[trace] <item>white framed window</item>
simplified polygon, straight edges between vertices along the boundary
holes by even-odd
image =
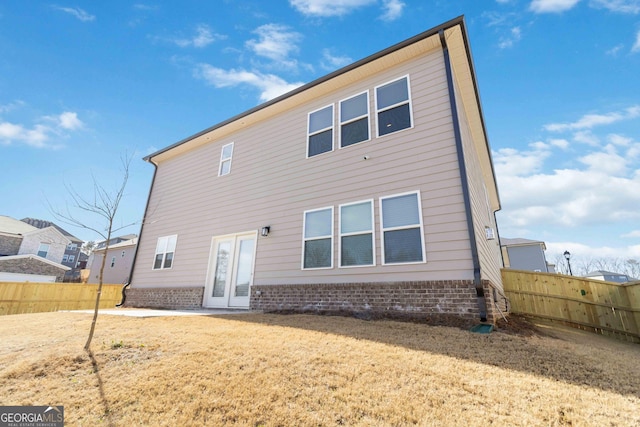
[[[389,196],[380,198],[381,237],[382,255],[382,264],[422,263],[426,261],[425,256],[424,238],[420,192],[412,192]]]
[[[62,260],[63,264],[65,262],[69,262],[69,256],[66,254],[64,254]]]
[[[233,142],[223,146],[221,150],[219,170],[219,176],[223,176],[229,174],[231,170],[231,165],[233,153],[234,144]]]
[[[364,201],[341,205],[339,208],[340,240],[340,267],[371,266],[375,265],[375,246],[373,221],[374,217],[373,206],[373,200]]]
[[[73,255],[69,255],[68,258],[68,260],[70,263],[75,262],[75,256]]]
[[[361,142],[366,141],[370,139],[369,111],[369,97],[368,90],[350,98],[340,101],[339,106],[340,130],[340,146],[341,148]]]
[[[412,110],[410,92],[409,75],[404,77],[382,85],[375,88],[375,95],[377,119],[377,136],[382,136],[405,129],[413,127]]]
[[[122,251],[121,253],[121,257],[125,257],[125,251]]]
[[[77,248],[77,244],[75,243],[69,243],[66,248],[66,250],[71,251],[75,251]]]
[[[306,211],[304,212],[303,227],[303,246],[302,269],[308,269],[333,268],[333,217],[334,207],[330,207]]]
[[[307,158],[333,150],[334,107],[333,104],[309,113],[308,117]]]
[[[171,235],[158,238],[155,254],[153,269],[168,269],[172,267],[174,256],[177,240],[177,235]]]
[[[111,260],[110,266],[112,269],[115,265],[116,258],[114,255]]]
[[[50,247],[50,245],[45,243],[41,243],[39,246],[37,254],[39,256],[45,258],[47,257]]]

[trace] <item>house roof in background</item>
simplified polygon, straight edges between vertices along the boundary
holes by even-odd
[[[546,251],[546,244],[542,241],[533,240],[522,238],[507,238],[501,237],[500,242],[501,246],[517,246],[538,245],[542,245]]]
[[[137,236],[132,239],[126,240],[109,246],[108,250],[121,248],[123,247],[134,246],[137,244],[138,240]],[[106,249],[104,248],[98,248],[100,249],[95,249],[94,252],[102,252]]]
[[[37,228],[29,224],[7,216],[0,215],[0,232],[19,235],[22,235],[35,230]]]
[[[611,276],[625,276],[629,277],[626,274],[622,273],[613,272],[602,270],[598,270],[591,272],[584,276],[582,277],[589,277],[606,276],[604,275]]]
[[[46,228],[52,226],[62,233],[65,237],[69,238],[73,242],[82,242],[82,240],[74,236],[56,224],[50,221],[32,218],[23,218],[21,221],[28,224],[40,229]]]

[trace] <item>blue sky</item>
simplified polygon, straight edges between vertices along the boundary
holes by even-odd
[[[116,224],[138,223],[119,232],[138,232],[154,170],[142,157],[244,111],[278,95],[460,15],[465,15],[503,207],[497,216],[501,235],[546,241],[550,260],[567,249],[576,257],[640,258],[640,0],[496,0],[476,1],[344,0],[94,2],[57,0],[0,3],[0,23],[0,214],[20,219],[26,217],[54,220],[46,201],[59,210],[71,202],[67,187],[92,195],[92,175],[107,188],[117,189],[121,178],[120,157],[132,154],[131,175]],[[98,239],[97,234],[61,224],[80,239]],[[75,213],[98,228],[101,223]]]

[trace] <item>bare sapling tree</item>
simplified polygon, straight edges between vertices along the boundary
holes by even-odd
[[[98,277],[99,281],[93,317],[88,338],[84,347],[85,351],[89,351],[94,332],[97,319],[103,285],[103,275],[108,251],[112,234],[135,223],[123,225],[116,225],[116,216],[123,197],[126,185],[129,178],[129,170],[132,157],[125,155],[120,157],[123,174],[121,184],[114,190],[110,190],[99,182],[92,173],[93,195],[89,196],[84,195],[71,186],[65,185],[71,201],[67,202],[64,210],[54,209],[49,202],[49,209],[56,219],[67,224],[93,231],[104,238],[105,246]],[[97,218],[95,222],[89,222],[74,211]]]

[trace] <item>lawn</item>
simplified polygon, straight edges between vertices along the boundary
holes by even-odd
[[[92,318],[90,314],[57,312],[0,317],[0,405],[64,405],[66,426],[150,426],[230,425],[267,426],[332,426],[336,425],[389,426],[417,425],[502,426],[636,426],[640,425],[640,346],[572,329],[546,325],[534,329],[515,317],[511,326],[484,336],[461,328],[389,321],[368,321],[351,318],[302,315],[243,314],[236,315],[140,318],[100,315],[90,355],[82,350]]]

